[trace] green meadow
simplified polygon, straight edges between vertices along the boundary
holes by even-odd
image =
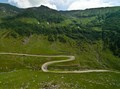
[[[0,89],[120,89],[120,25],[120,6],[116,7],[95,8],[91,9],[70,11],[59,11],[51,9],[45,6],[36,7],[24,9],[13,6],[8,4],[0,3],[0,83]],[[43,57],[33,56],[2,54],[1,53],[16,53],[20,54],[41,55],[47,55],[51,56],[60,55],[65,55],[74,56],[75,60],[68,62],[55,63],[47,66],[49,71],[55,71],[51,73],[49,72],[45,72],[40,68],[43,64],[48,62],[55,61],[67,60],[67,57]],[[72,73],[75,71],[87,71],[90,70],[109,70],[108,72],[104,72]],[[71,73],[59,73],[63,71],[74,71]]]

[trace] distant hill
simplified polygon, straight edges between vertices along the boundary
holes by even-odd
[[[120,6],[115,6],[117,7],[109,7],[95,8],[82,10],[78,10],[66,11],[62,11],[60,12],[66,15],[76,17],[81,18],[85,17],[83,18],[95,16],[99,16],[112,13],[120,10]]]
[[[15,15],[21,12],[23,10],[21,9],[16,7],[8,4],[0,3],[0,17],[10,16]]]
[[[60,13],[57,11],[49,8],[45,6],[41,5],[40,7],[36,7],[25,9],[23,12],[18,15],[18,17],[24,17],[35,18],[41,22],[41,21],[45,21],[58,23],[64,20],[65,17]]]
[[[120,40],[119,35],[120,31],[119,30],[119,22],[120,14],[119,16],[120,7],[113,7],[99,8],[82,10],[68,11],[57,11],[49,8],[45,6],[36,7],[24,9],[22,9],[12,6],[8,4],[0,4],[0,30],[8,30],[9,32],[9,34],[5,36],[7,37],[8,36],[16,38],[20,36],[25,36],[29,37],[34,34],[47,36],[49,42],[55,42],[58,40],[63,43],[64,43],[68,42],[68,38],[75,41],[77,46],[79,47],[81,44],[81,42],[85,42],[94,44],[95,43],[98,41],[102,41],[103,42],[103,46],[107,49],[110,49],[115,55],[120,56],[120,48],[119,44]],[[111,35],[114,34],[119,34],[114,36],[116,37],[114,39]],[[109,37],[108,35],[104,35],[109,33]],[[114,40],[117,39],[116,41]]]

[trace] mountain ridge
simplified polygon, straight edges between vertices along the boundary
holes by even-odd
[[[36,50],[32,53],[41,53],[41,51],[37,49],[43,49],[44,51],[42,52],[47,53],[49,53],[56,49],[57,53],[70,54],[79,56],[83,56],[86,61],[90,61],[91,60],[96,62],[97,61],[96,65],[102,65],[102,67],[107,67],[107,68],[111,67],[115,69],[119,70],[120,65],[118,63],[120,62],[117,62],[120,56],[120,51],[119,42],[120,38],[119,36],[120,34],[119,29],[120,31],[119,24],[119,17],[120,7],[101,8],[84,10],[85,11],[65,11],[63,12],[51,9],[47,8],[49,7],[42,6],[41,7],[37,7],[19,10],[18,9],[18,13],[12,13],[6,12],[6,16],[2,10],[0,17],[0,37],[2,38],[0,42],[1,46],[1,49],[6,50],[4,49],[8,48],[12,50],[18,50],[18,47],[25,52],[30,49],[32,49],[28,47],[34,47],[32,48]],[[12,42],[16,48],[13,47],[12,49],[7,46],[8,47],[2,46],[7,42],[12,45]],[[44,48],[44,44],[48,46],[48,48]],[[27,44],[28,46],[26,49],[24,48]],[[117,60],[115,64],[113,59]],[[87,64],[90,68],[90,65],[93,63]],[[93,57],[93,60],[89,58],[91,57],[89,56]],[[47,49],[49,49],[50,52],[47,52]],[[16,47],[16,44],[20,45]],[[35,47],[32,46],[34,43]],[[15,42],[13,42],[13,39],[14,39]],[[42,39],[43,45],[41,42]],[[118,29],[114,29],[114,27],[116,28]],[[6,41],[6,39],[8,40],[10,41]],[[108,28],[111,27],[111,29]],[[39,48],[34,48],[37,47]]]

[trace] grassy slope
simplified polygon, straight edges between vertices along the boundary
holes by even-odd
[[[119,89],[120,85],[120,76],[119,74],[111,73],[97,73],[77,74],[61,74],[43,73],[40,68],[42,64],[46,62],[47,61],[56,60],[60,60],[64,58],[57,58],[59,59],[53,58],[54,59],[48,58],[44,58],[28,57],[12,56],[0,55],[0,72],[1,70],[0,79],[0,89],[45,89],[75,89],[114,89]],[[50,54],[48,55],[56,54],[75,55],[76,57],[76,61],[67,63],[61,63],[53,65],[50,66],[50,69],[65,70],[73,70],[94,69],[103,69],[120,70],[120,58],[115,57],[109,50],[105,52],[102,51],[102,42],[98,41],[94,44],[91,43],[81,42],[79,47],[77,46],[75,41],[71,39],[66,37],[68,41],[67,43],[60,43],[59,41],[53,42],[49,42],[47,36],[39,35],[32,35],[28,38],[29,37],[23,37],[19,36],[18,38],[13,38],[8,34],[11,33],[11,29],[7,30],[3,29],[5,30],[0,31],[0,52],[16,52],[20,53],[41,54]],[[78,21],[77,22],[77,23],[85,25],[95,19],[95,17],[90,17],[92,18],[81,18],[80,20],[76,18],[68,19],[58,24],[51,24],[51,26],[64,26],[68,25],[73,24],[72,20]],[[38,24],[38,20],[33,18],[18,18],[17,21],[23,22],[31,24]],[[40,24],[47,26],[45,21],[44,22]],[[9,71],[14,71],[12,70],[18,70],[11,73],[5,71]],[[59,88],[53,88],[53,85],[57,85],[55,86]],[[99,30],[98,28],[94,28],[94,30]],[[2,73],[5,72],[7,73]]]
[[[102,45],[101,41],[97,42],[97,44],[90,44],[83,42],[80,47],[75,46],[76,44],[75,42],[70,39],[69,39],[71,43],[67,42],[68,43],[63,43],[56,41],[58,42],[51,42],[47,41],[47,37],[46,36],[42,36],[32,35],[32,36],[28,38],[29,37],[20,37],[16,39],[11,37],[3,38],[1,36],[0,43],[0,52],[16,52],[21,53],[38,54],[47,54],[52,55],[56,54],[75,55],[76,57],[76,64],[79,68],[77,69],[85,69],[94,68],[92,69],[98,68],[96,69],[107,68],[117,69],[119,70],[120,65],[118,64],[119,60],[120,59],[112,55],[112,53],[108,52],[103,53],[102,49]],[[63,63],[62,65],[66,65],[66,62],[65,64]],[[112,59],[115,59],[113,61],[112,60]]]
[[[87,88],[92,89],[119,89],[120,85],[120,76],[119,74],[111,73],[94,73],[78,74],[56,74],[48,73],[44,73],[40,71],[23,70],[19,70],[19,71],[12,72],[10,73],[6,73],[0,74],[0,89],[32,89],[89,89]]]
[[[51,87],[56,84],[57,89],[85,89],[97,89],[95,88],[102,89],[114,89],[119,89],[120,86],[119,81],[120,83],[119,74],[111,73],[97,73],[77,74],[61,74],[43,73],[40,68],[42,64],[48,61],[54,60],[58,60],[56,58],[52,59],[50,58],[46,58],[28,57],[12,56],[0,55],[0,68],[1,73],[6,71],[10,71],[17,70],[13,72],[0,74],[0,88],[3,89],[17,89],[21,88],[26,89],[41,89],[46,87]],[[29,38],[24,37],[20,37],[16,39],[11,37],[3,38],[1,36],[0,43],[0,52],[16,52],[20,53],[41,54],[51,54],[49,55],[56,54],[64,54],[75,55],[77,60],[73,62],[68,63],[64,63],[53,65],[50,66],[50,69],[65,70],[72,70],[93,69],[103,69],[107,68],[112,69],[118,69],[119,71],[119,58],[114,57],[109,51],[104,53],[100,50],[102,45],[100,47],[101,42],[98,42],[98,44],[92,45],[85,43],[82,44],[81,48],[77,48],[74,46],[75,42],[73,40],[72,45],[72,46],[67,43],[63,43],[57,42],[52,43],[46,40],[46,36],[38,36],[34,35]],[[99,56],[103,54],[103,59]],[[63,58],[58,58],[59,61]],[[27,39],[27,41],[23,40]],[[98,53],[98,55],[95,54]]]

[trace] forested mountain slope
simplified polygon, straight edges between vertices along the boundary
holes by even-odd
[[[19,52],[26,52],[39,53],[44,52],[43,54],[51,53],[46,51],[50,49],[49,51],[53,51],[53,53],[70,54],[77,55],[78,59],[82,58],[82,60],[90,61],[90,57],[93,57],[92,61],[96,61],[95,62],[96,66],[92,65],[91,61],[90,64],[86,62],[85,64],[88,68],[92,66],[97,67],[99,64],[102,67],[110,68],[111,67],[114,69],[119,69],[120,67],[118,63],[120,55],[120,25],[119,27],[120,21],[120,7],[113,7],[99,8],[83,10],[73,11],[57,11],[44,6],[36,7],[25,9],[20,9],[16,7],[6,4],[0,4],[0,37],[2,38],[0,42],[1,49],[0,51],[4,51],[8,49],[10,49],[7,51],[13,50],[13,52],[19,48],[22,50]],[[7,42],[12,45],[15,41],[14,47],[9,48],[7,45]],[[38,51],[45,45],[49,47],[44,49],[41,50],[43,51]],[[34,51],[29,49],[33,47]],[[42,45],[39,41],[43,42]],[[34,44],[36,46],[31,46]],[[6,44],[6,46],[4,45],[2,44]],[[39,44],[41,44],[40,48]],[[34,41],[37,40],[37,42]],[[81,55],[80,57],[78,56]]]

